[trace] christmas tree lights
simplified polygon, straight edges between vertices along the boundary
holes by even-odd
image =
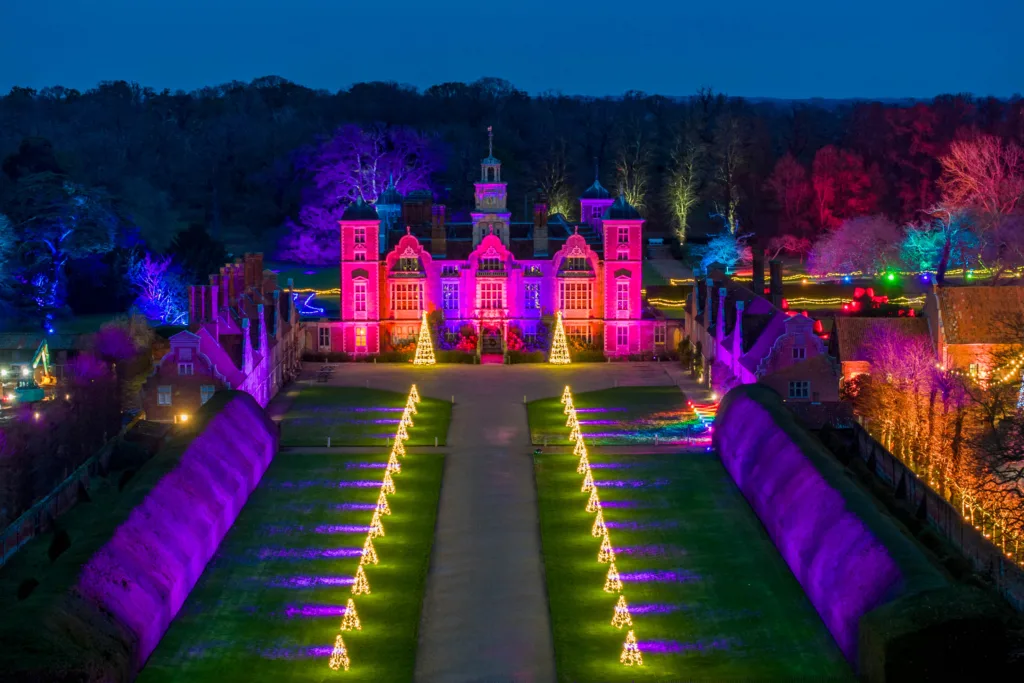
[[[605,563],[614,562],[616,558],[610,542],[610,538],[606,529],[598,554],[598,563]]]
[[[578,474],[584,474],[590,469],[589,460],[585,449],[580,457],[578,466],[576,470]],[[576,443],[582,443],[582,440],[580,440]]]
[[[624,595],[620,595],[614,609],[614,614],[611,623],[613,626],[620,629],[624,626],[632,626],[632,621]]]
[[[586,456],[587,452],[584,440],[580,439],[576,441],[576,444],[573,450],[573,455],[577,457],[581,457]]]
[[[598,508],[592,528],[592,537],[600,537],[606,534],[607,530],[604,519],[602,510]]]
[[[381,489],[384,493],[389,494],[394,494],[396,491],[390,469],[387,469],[385,473]],[[392,454],[392,459],[396,456]]]
[[[556,322],[551,351],[549,355],[549,363],[561,365],[568,364],[571,362],[563,324],[561,311],[556,312]]]
[[[414,402],[419,403],[420,401],[420,397],[417,388],[415,384],[413,384],[410,391],[409,396]]]
[[[386,473],[392,473],[397,474],[401,472],[401,466],[395,452],[392,450],[387,464]]]
[[[569,414],[567,419],[566,426],[572,428],[570,427],[578,426],[578,421],[576,411],[572,410]]]
[[[378,497],[376,510],[379,514],[386,515],[390,515],[391,513],[387,500],[386,495],[382,490]]]
[[[379,562],[378,557],[372,542],[372,534],[368,534],[362,552],[360,560],[360,565],[365,565],[371,563],[375,565]]]
[[[403,440],[408,440],[409,437],[404,420],[400,422],[398,428],[396,432],[395,441]]]
[[[355,595],[370,594],[370,588],[367,577],[362,565],[360,565],[357,570],[352,588],[352,594]]]
[[[634,631],[630,630],[627,635],[620,658],[620,663],[626,666],[642,666],[643,662],[641,653],[638,646]]]
[[[561,398],[561,401],[564,405],[566,402],[571,400],[571,391],[569,385],[566,385]]]
[[[622,582],[614,562],[611,562],[606,577],[606,581],[604,587],[604,592],[614,593],[622,591],[623,586]]]
[[[406,411],[412,414],[417,414],[418,410],[416,408],[416,400],[414,400],[411,392],[408,398],[405,408]]]
[[[581,490],[581,492],[589,492],[594,490],[594,482],[592,474],[588,466],[586,470]]]
[[[345,609],[342,622],[340,628],[341,631],[356,630],[361,630],[361,623],[358,616],[353,599],[349,598]]]
[[[373,538],[386,536],[379,511],[375,510],[371,523],[369,533]]]
[[[432,365],[436,363],[434,355],[433,345],[430,334],[426,311],[423,311],[421,326],[416,348],[416,353],[413,362],[414,365]]]
[[[598,511],[600,508],[600,502],[598,496],[597,489],[595,488],[591,491],[586,508],[586,511],[592,513]]]
[[[350,661],[341,634],[337,634],[334,646],[329,662],[329,667],[336,671],[342,668],[346,671],[349,671]]]
[[[392,452],[400,456],[406,456],[406,450],[403,441],[400,439],[396,439],[394,443],[392,448]]]
[[[570,395],[566,400],[562,401],[565,405],[563,410],[563,414],[567,414],[566,415],[575,410],[573,399]]]
[[[414,425],[411,415],[413,414],[406,408],[402,415],[400,422],[407,428],[409,427],[413,427]]]
[[[570,441],[574,442],[582,438],[582,435],[578,423],[572,426],[569,437]]]

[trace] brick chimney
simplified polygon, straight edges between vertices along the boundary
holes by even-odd
[[[753,249],[753,256],[752,260],[753,272],[751,286],[751,290],[756,296],[764,296],[764,252],[756,242]]]
[[[446,212],[446,208],[444,204],[436,204],[431,207],[431,246],[430,251],[432,256],[437,257],[442,257],[446,255],[446,229],[445,224]]]
[[[773,260],[769,261],[770,277],[769,291],[772,304],[776,307],[781,309],[783,296],[782,262],[777,260]]]
[[[548,208],[546,203],[542,202],[538,202],[534,206],[533,222],[534,256],[547,256],[549,247],[548,242]]]

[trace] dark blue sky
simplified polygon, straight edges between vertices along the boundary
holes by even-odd
[[[37,88],[55,84],[85,89],[101,80],[124,79],[159,88],[186,89],[267,75],[279,75],[308,86],[333,90],[364,80],[393,80],[422,87],[441,82],[499,76],[532,93],[548,90],[590,95],[620,94],[629,88],[668,95],[688,95],[703,85],[734,95],[784,97],[927,97],[948,91],[1003,96],[1023,91],[1024,55],[1018,36],[1024,21],[1024,0],[732,0],[682,0],[640,1],[518,0],[492,3],[462,0],[395,0],[358,4],[339,0],[0,0],[0,93],[17,84]]]

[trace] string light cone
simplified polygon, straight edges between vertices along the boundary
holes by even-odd
[[[413,414],[406,408],[402,415],[401,422],[406,428],[415,426],[414,425],[411,415]]]
[[[371,563],[375,565],[379,562],[378,557],[372,542],[372,535],[368,534],[362,552],[360,560],[360,565],[365,565]]]
[[[585,473],[583,483],[581,488],[581,492],[589,492],[594,490],[594,480],[591,472],[589,466]]]
[[[570,387],[566,384],[560,401],[564,404],[568,401],[571,401],[571,392]]]
[[[386,495],[382,490],[378,497],[376,511],[377,513],[385,515],[390,515],[391,513],[390,508],[387,501]]]
[[[566,426],[570,428],[579,425],[578,421],[577,416],[575,409],[569,413],[567,421]]]
[[[561,311],[556,312],[556,321],[551,350],[549,356],[549,364],[568,365],[571,361],[567,344],[565,332],[563,324]]]
[[[642,666],[643,662],[641,653],[638,646],[634,631],[630,630],[627,635],[620,658],[620,663],[626,666]]]
[[[589,460],[585,449],[580,457],[579,463],[576,471],[579,474],[585,474],[590,468]],[[582,440],[581,440],[576,443],[582,443]]]
[[[352,594],[357,595],[370,594],[370,588],[368,580],[362,565],[360,565],[357,570],[352,588]]]
[[[429,325],[427,319],[427,314],[424,310],[422,317],[422,321],[416,348],[416,353],[413,362],[414,365],[433,365],[436,363],[432,341],[429,330]]]
[[[401,466],[397,457],[394,451],[390,455],[389,460],[387,464],[386,473],[392,473],[397,474],[401,472]]]
[[[371,537],[376,538],[385,536],[385,533],[381,518],[380,513],[375,510],[371,523],[369,533]]]
[[[592,513],[598,511],[600,508],[600,503],[597,492],[596,488],[591,491],[586,508],[586,511]]]
[[[620,629],[624,626],[632,626],[632,621],[624,595],[620,595],[614,609],[614,614],[611,623],[613,626]]]
[[[610,538],[606,530],[598,554],[598,563],[607,563],[616,561],[615,554],[610,542]]]
[[[392,452],[400,456],[406,456],[406,450],[403,443],[401,439],[396,439],[392,448]]]
[[[574,446],[573,455],[577,457],[581,457],[586,456],[587,450],[584,441],[580,439],[576,441],[576,445]]]
[[[574,403],[571,396],[562,402],[566,405],[565,406],[562,413],[567,415],[571,412],[575,410]]]
[[[395,441],[403,440],[408,440],[409,437],[404,420],[400,422],[398,428],[396,432]]]
[[[381,489],[384,493],[389,494],[394,494],[396,491],[393,480],[390,470],[386,470]],[[392,454],[392,458],[395,458],[394,454]]]
[[[409,396],[414,402],[419,403],[420,401],[420,397],[417,388],[415,384],[412,384]]]
[[[329,662],[329,667],[336,671],[343,668],[345,671],[349,671],[350,661],[341,634],[337,634],[334,646]]]
[[[417,401],[413,399],[412,393],[408,396],[406,405],[405,409],[412,414],[417,414],[418,412],[415,405]]]
[[[572,428],[570,432],[569,439],[574,442],[582,438],[582,435],[578,423],[576,423]]]
[[[349,598],[345,609],[342,622],[340,628],[341,631],[357,630],[361,630],[361,623],[358,616],[353,599]]]
[[[598,508],[592,528],[592,537],[600,537],[606,534],[607,530],[604,519],[602,510]]]
[[[604,591],[610,593],[616,593],[621,591],[623,587],[622,582],[614,562],[611,562],[606,576],[606,581],[604,587]]]

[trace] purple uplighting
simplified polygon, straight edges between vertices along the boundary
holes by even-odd
[[[647,604],[639,604],[629,605],[629,611],[633,614],[665,614],[679,611],[680,606],[672,604],[664,604],[651,603]]]
[[[625,410],[624,408],[609,408],[601,407],[579,408],[577,406],[576,411],[578,413],[593,413],[616,412],[621,412]]]
[[[339,503],[331,506],[331,509],[338,510],[372,510],[376,508],[376,503]]]
[[[639,507],[636,501],[623,500],[619,501],[607,501],[601,500],[601,507],[612,509],[617,508],[624,509],[635,508]]]
[[[316,487],[332,487],[349,488],[365,488],[380,487],[381,481],[369,480],[333,481],[331,480],[314,480],[312,481],[288,482],[282,482],[276,485],[275,488],[288,489],[302,489]]]
[[[315,532],[319,534],[339,534],[360,533],[364,533],[368,532],[370,528],[369,525],[321,525],[316,527]]]
[[[633,521],[606,521],[606,527],[613,529],[640,530],[649,529],[657,529],[672,528],[678,525],[675,521],[654,522],[646,522],[642,523]],[[603,502],[601,507],[608,507]]]
[[[258,555],[260,559],[279,558],[304,559],[329,558],[354,557],[360,556],[363,551],[359,548],[308,549],[268,549],[264,548],[259,551]]]
[[[320,617],[338,617],[343,616],[346,609],[344,605],[303,605],[298,607],[289,605],[285,610],[285,615],[289,618],[303,617],[307,618]]]
[[[623,581],[634,582],[687,582],[700,580],[700,576],[692,572],[658,571],[643,571],[641,572],[630,572],[620,573],[620,577]]]
[[[652,481],[636,480],[617,480],[597,481],[596,483],[599,487],[626,488],[661,487],[669,484],[669,480],[665,479],[657,479]]]
[[[645,545],[643,546],[626,546],[613,548],[616,554],[636,556],[664,556],[668,554],[665,546],[661,545]]]
[[[364,468],[373,468],[382,469],[386,467],[387,463],[385,462],[348,462],[344,465],[346,469]]]
[[[622,469],[634,467],[635,465],[631,464],[619,463],[600,463],[590,462],[590,469]]]
[[[329,657],[333,651],[333,646],[313,646],[306,648],[276,648],[259,650],[259,656],[263,659],[269,659],[274,660],[285,659],[283,660]]]
[[[309,588],[317,586],[346,586],[354,583],[354,577],[330,576],[289,576],[287,577],[275,577],[266,583],[268,586],[282,588]]]
[[[369,412],[403,412],[405,408],[397,407],[347,407],[344,412],[354,412],[358,413]]]
[[[703,642],[699,641],[691,642],[683,642],[668,640],[660,640],[640,641],[638,645],[642,653],[662,654],[690,652],[702,652],[714,650],[726,650],[731,648],[727,639],[717,639],[711,641]]]
[[[618,424],[618,421],[614,420],[579,420],[579,423],[581,426],[586,425],[611,425]]]

